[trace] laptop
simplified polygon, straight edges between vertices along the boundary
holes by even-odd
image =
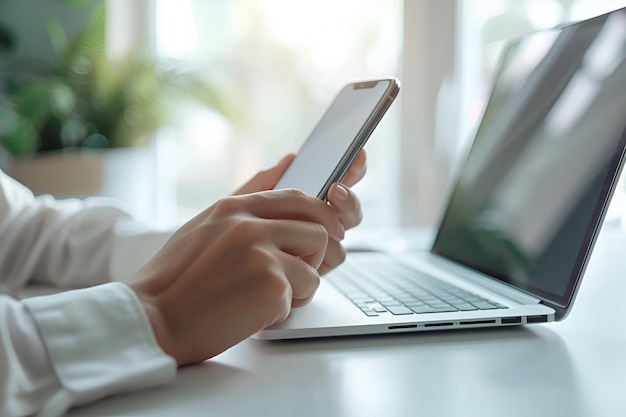
[[[508,44],[502,54],[490,99],[463,167],[453,188],[430,250],[403,253],[349,252],[345,262],[324,277],[316,295],[309,305],[293,310],[287,319],[256,334],[256,339],[285,339],[522,325],[562,320],[570,311],[622,168],[626,143],[626,7],[585,21],[530,34]]]

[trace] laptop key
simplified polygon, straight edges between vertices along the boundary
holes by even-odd
[[[414,301],[410,302],[404,303],[406,304],[404,305],[410,308],[417,307],[421,307],[426,306],[426,303],[425,303],[421,301]]]
[[[406,307],[401,305],[397,306],[388,306],[388,311],[395,315],[402,315],[413,314],[413,311]]]
[[[411,310],[415,313],[420,314],[433,312],[433,308],[429,306],[423,305],[425,306],[419,306],[411,307]]]
[[[498,307],[488,302],[484,301],[479,301],[481,302],[472,302],[473,305],[480,309],[484,310],[493,309],[497,309]]]
[[[436,301],[434,302],[429,302],[428,304],[432,307],[434,308],[443,307],[449,306],[450,305],[441,301]]]
[[[454,307],[461,311],[468,311],[477,310],[478,308],[471,304],[465,303],[460,303],[458,304],[454,304]]]
[[[362,309],[360,310],[368,316],[371,317],[376,317],[380,315],[376,312],[372,310],[366,309]]]
[[[373,309],[372,306],[373,305],[379,305],[374,301],[370,301],[366,302],[358,302],[354,303],[355,305],[361,309]]]
[[[388,311],[387,308],[378,303],[373,303],[369,305],[368,308],[371,309],[376,312],[379,313],[387,312]]]
[[[433,312],[449,312],[458,311],[457,308],[454,307],[450,305],[446,305],[448,306],[443,306],[433,307],[432,313]]]

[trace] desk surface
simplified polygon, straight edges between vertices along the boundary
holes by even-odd
[[[626,291],[626,234],[617,227],[606,226],[599,239],[572,313],[562,322],[501,329],[456,331],[298,341],[268,342],[247,340],[210,361],[180,370],[177,380],[168,386],[109,398],[71,412],[70,417],[114,415],[152,416],[376,416],[569,416],[626,416],[626,403],[623,392],[626,387],[626,303],[623,295]]]

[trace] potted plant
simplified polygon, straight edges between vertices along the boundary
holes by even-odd
[[[59,196],[97,194],[102,187],[102,151],[147,147],[158,129],[171,123],[172,109],[184,102],[192,102],[207,106],[232,119],[232,113],[219,91],[194,74],[183,71],[174,64],[156,60],[146,48],[139,47],[123,59],[112,61],[106,55],[106,9],[104,4],[97,8],[83,31],[70,42],[66,42],[60,25],[52,25],[49,30],[51,41],[57,48],[58,60],[52,69],[44,73],[26,73],[3,79],[3,94],[0,98],[0,144],[12,158],[11,174],[38,192],[47,192]],[[73,184],[73,190],[62,191],[54,184]],[[50,185],[46,172],[51,170],[56,181]]]

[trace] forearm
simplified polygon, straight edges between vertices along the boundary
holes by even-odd
[[[0,264],[0,287],[8,291],[13,291],[33,282],[42,282],[62,286],[86,286],[107,280],[110,255],[115,224],[123,219],[129,218],[129,214],[117,203],[109,202],[105,203],[99,199],[83,200],[74,199],[56,200],[50,196],[35,197],[31,191],[0,171]]]
[[[46,415],[62,415],[71,406],[90,402],[106,396],[165,383],[173,379],[176,371],[175,361],[164,353],[157,344],[143,310],[133,292],[123,284],[112,283],[81,290],[70,291],[56,295],[32,298],[19,302],[6,296],[0,296],[0,341],[0,384],[9,388],[0,392],[0,415],[13,416],[29,415],[44,411]]]
[[[109,280],[109,264],[114,236],[114,229],[117,222],[128,217],[124,211],[112,205],[94,205],[87,201],[71,200],[57,201],[50,198],[38,198],[33,203],[15,210],[3,223],[0,232],[2,243],[0,247],[0,276],[4,285],[10,289],[19,288],[31,283],[44,283],[67,287],[88,286]]]
[[[56,200],[49,196],[36,197],[27,189],[0,171],[0,272],[0,289],[14,293],[27,285],[41,283],[67,288],[84,287],[110,281],[127,279],[160,248],[170,235],[172,231],[159,231],[136,222],[119,202],[94,198],[83,200],[74,199]]]

